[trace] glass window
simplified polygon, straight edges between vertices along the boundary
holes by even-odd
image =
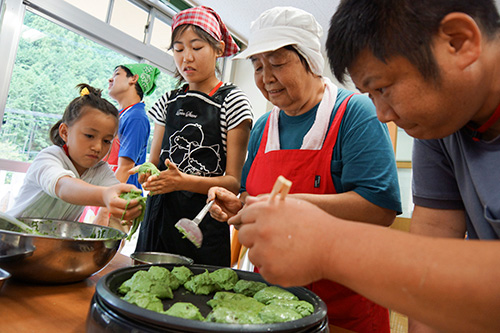
[[[147,24],[149,13],[137,6],[125,0],[115,0],[113,7],[110,24],[118,29],[142,42],[144,41],[145,32],[145,28]]]
[[[109,4],[109,0],[87,0],[83,1],[79,0],[64,0],[68,3],[93,16],[99,19],[104,22],[106,22]]]
[[[60,26],[37,15],[27,11],[12,77],[3,122],[0,131],[0,155],[2,159],[31,162],[39,151],[51,145],[48,133],[53,124],[59,120],[70,101],[79,95],[75,86],[80,83],[86,83],[103,90],[103,96],[112,102],[107,93],[108,81],[117,65],[137,62]],[[174,87],[174,79],[163,72],[157,83],[158,88],[155,93],[145,99],[147,109],[153,104],[159,96]]]
[[[398,168],[398,179],[400,188],[400,192],[402,205],[402,214],[399,216],[402,217],[411,218],[413,211],[414,207],[412,199],[412,168]]]
[[[407,134],[404,130],[398,127],[397,135],[396,148],[396,160],[399,161],[411,161],[413,144],[413,138]]]
[[[167,51],[171,43],[171,26],[164,22],[160,18],[156,18],[154,22],[150,43],[161,50],[169,53],[173,55],[171,51]]]

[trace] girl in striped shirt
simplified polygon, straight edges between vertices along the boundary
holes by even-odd
[[[155,124],[150,159],[161,171],[159,176],[142,175],[139,179],[145,190],[149,191],[146,212],[139,236],[136,251],[149,251],[175,253],[192,258],[196,263],[223,266],[230,266],[230,239],[229,226],[206,216],[200,225],[203,235],[203,243],[199,249],[175,228],[176,222],[183,217],[193,219],[206,203],[208,189],[215,185],[224,187],[235,193],[239,192],[241,175],[252,122],[252,111],[247,96],[236,85],[221,82],[216,75],[216,58],[230,56],[238,52],[238,48],[220,18],[211,8],[201,6],[182,11],[173,18],[171,41],[177,70],[176,76],[185,84],[178,89],[168,92],[159,99],[148,113],[154,120]]]

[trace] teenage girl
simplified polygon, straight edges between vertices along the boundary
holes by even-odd
[[[54,145],[44,149],[39,153],[27,171],[26,177],[13,206],[7,213],[17,217],[29,217],[59,219],[77,221],[83,210],[85,205],[100,206],[107,207],[109,213],[116,217],[121,218],[125,210],[127,201],[118,197],[121,193],[136,189],[133,185],[120,184],[106,162],[102,161],[103,157],[108,153],[118,128],[118,110],[110,103],[101,97],[101,91],[85,84],[79,84],[80,97],[76,98],[66,107],[63,117],[51,128],[50,137]],[[140,207],[136,199],[129,203],[124,216],[125,221],[132,219],[140,215]]]
[[[207,215],[200,225],[203,235],[203,244],[199,249],[181,234],[174,226],[180,218],[194,218],[206,203],[208,189],[215,185],[224,187],[235,193],[239,191],[242,167],[244,162],[252,121],[251,106],[245,94],[237,87],[229,83],[223,83],[216,76],[216,58],[230,56],[238,52],[238,48],[218,15],[210,8],[202,6],[182,11],[173,17],[171,41],[178,77],[184,84],[181,88],[168,92],[160,98],[148,113],[154,119],[155,123],[150,159],[161,171],[159,176],[141,176],[140,180],[145,190],[150,191],[145,216],[138,239],[137,251],[155,251],[179,254],[192,258],[196,263],[224,266],[230,266],[230,239],[229,226],[219,223]]]

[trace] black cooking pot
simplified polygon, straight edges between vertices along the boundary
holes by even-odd
[[[117,291],[119,286],[139,270],[148,270],[152,265],[140,265],[119,269],[107,274],[98,281],[87,319],[87,332],[328,332],[327,308],[325,303],[315,294],[307,289],[300,287],[284,288],[294,294],[301,300],[305,300],[314,306],[314,313],[298,320],[281,323],[265,324],[258,325],[254,324],[248,324],[242,325],[195,321],[171,316],[144,309],[129,303],[121,299],[121,294]],[[173,303],[181,301],[192,303],[198,307],[205,318],[211,309],[206,303],[214,295],[195,295],[180,287],[174,294],[174,300],[163,300],[164,308],[168,309]],[[240,279],[263,282],[269,285],[259,274],[240,270],[235,270]],[[197,265],[188,266],[194,274],[200,274],[207,270],[211,272],[221,268],[217,266]],[[157,266],[161,266],[170,270],[177,265],[173,264],[162,264]]]

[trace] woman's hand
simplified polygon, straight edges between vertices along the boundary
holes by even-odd
[[[127,204],[127,200],[121,198],[118,196],[122,193],[131,192],[129,191],[134,190],[139,191],[135,186],[128,184],[121,183],[104,189],[102,197],[107,209],[111,215],[119,219],[128,220],[132,220],[140,215],[142,211],[142,208],[138,200],[132,200]]]
[[[208,192],[208,201],[215,200],[209,212],[212,217],[217,220],[221,222],[226,222],[231,217],[237,214],[240,209],[242,208],[243,204],[237,196],[232,192],[222,187],[215,186],[210,188]]]
[[[167,166],[167,170],[161,171],[159,176],[152,175],[148,177],[146,181],[142,185],[144,190],[149,191],[151,195],[154,195],[168,193],[175,191],[182,190],[181,186],[184,180],[183,178],[185,174],[180,171],[174,163],[168,160],[165,160],[165,165]]]

